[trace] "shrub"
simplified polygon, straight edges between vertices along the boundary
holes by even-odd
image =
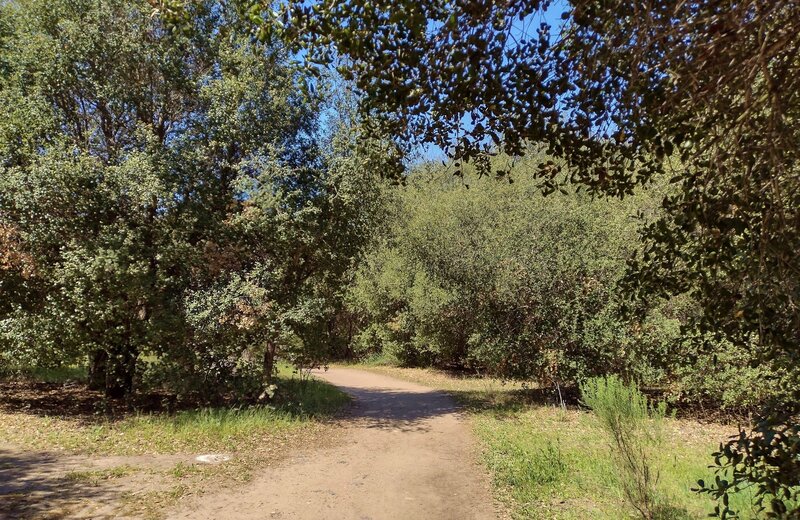
[[[625,201],[593,200],[578,193],[541,196],[534,181],[524,174],[537,163],[533,159],[530,165],[522,165],[513,184],[469,177],[469,191],[459,182],[442,180],[442,170],[420,168],[409,177],[407,185],[393,192],[396,212],[387,235],[378,239],[356,271],[347,299],[351,312],[360,317],[361,333],[357,350],[368,356],[378,350],[388,350],[405,364],[429,364],[444,368],[471,368],[502,377],[537,380],[545,384],[565,385],[598,374],[600,368],[626,374],[661,373],[646,367],[650,348],[666,349],[661,343],[640,339],[672,337],[619,316],[622,297],[615,285],[625,271],[625,260],[638,245],[634,213],[643,204],[638,195]]]
[[[664,505],[658,495],[657,487],[659,475],[653,464],[652,450],[658,449],[661,437],[661,422],[665,414],[666,408],[664,403],[652,406],[635,384],[628,385],[616,376],[589,379],[580,386],[583,403],[592,409],[604,430],[611,436],[615,465],[622,483],[626,500],[644,519],[651,520],[663,517]]]

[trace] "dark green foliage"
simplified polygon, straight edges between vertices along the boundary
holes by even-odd
[[[356,0],[346,2],[231,0],[230,2],[150,0],[172,25],[164,27],[142,2],[4,2],[0,26],[0,283],[9,297],[1,303],[2,341],[9,358],[70,359],[97,353],[112,394],[130,391],[132,367],[143,352],[196,360],[246,358],[237,330],[264,339],[263,367],[268,378],[278,348],[293,353],[310,338],[331,338],[349,320],[338,306],[348,255],[331,255],[334,232],[318,225],[305,211],[325,215],[325,190],[330,186],[294,168],[327,168],[331,162],[307,146],[318,108],[306,98],[309,82],[287,66],[281,44],[315,64],[336,64],[363,96],[358,100],[370,129],[396,138],[381,170],[397,176],[397,151],[404,143],[440,144],[455,159],[455,174],[473,183],[462,161],[472,160],[480,174],[508,175],[508,165],[491,161],[489,155],[504,152],[514,160],[544,150],[547,160],[533,162],[528,172],[537,182],[526,196],[533,206],[493,206],[445,191],[438,215],[404,201],[396,220],[412,222],[407,232],[394,231],[363,269],[354,296],[355,308],[370,325],[361,334],[364,349],[377,340],[406,362],[489,366],[492,371],[553,381],[568,380],[601,369],[689,383],[703,393],[693,361],[714,373],[709,386],[742,385],[737,377],[764,378],[775,389],[751,399],[764,407],[756,429],[720,455],[721,472],[740,463],[736,453],[786,437],[773,449],[754,449],[737,475],[736,486],[755,483],[762,496],[774,495],[792,469],[781,464],[796,457],[796,413],[791,411],[800,399],[800,178],[798,164],[800,9],[790,0],[569,1],[559,31],[529,25],[554,2],[533,0]],[[673,188],[660,193],[659,212],[650,212],[640,240],[617,241],[612,227],[620,222],[593,213],[593,205],[581,198],[538,208],[533,191],[553,193],[570,181],[596,195],[633,195],[637,189],[673,174]],[[656,364],[681,327],[685,358]],[[696,310],[683,314],[670,308],[675,298],[687,298]],[[775,514],[797,514],[790,501],[775,503]],[[620,292],[623,256],[635,254]],[[235,184],[255,180],[263,199]],[[727,483],[710,487],[725,504]],[[302,364],[314,363],[317,353],[301,350]]]
[[[614,372],[660,384],[669,368],[666,354],[677,342],[681,320],[665,316],[666,308],[651,313],[643,320],[629,321],[619,311],[625,299],[616,286],[625,271],[625,261],[638,246],[635,211],[652,203],[645,195],[625,201],[595,200],[581,194],[554,194],[544,198],[538,191],[538,184],[526,174],[537,165],[534,159],[515,169],[514,184],[469,178],[470,187],[441,178],[439,169],[415,172],[398,194],[391,235],[378,242],[359,270],[350,297],[351,306],[364,322],[357,340],[362,355],[383,350],[406,364],[467,367],[507,377],[538,380],[549,386],[569,384],[589,375]]]
[[[536,165],[525,161],[517,164],[510,183],[471,177],[455,180],[443,174],[448,168],[427,166],[419,168],[387,200],[391,229],[376,241],[358,269],[347,301],[358,325],[352,350],[357,357],[392,359],[406,365],[467,369],[511,378],[532,379],[556,390],[593,375],[618,374],[647,386],[664,389],[665,397],[682,406],[710,412],[722,409],[745,416],[767,401],[785,396],[788,387],[774,384],[774,377],[788,385],[792,377],[769,364],[754,366],[753,350],[711,337],[686,336],[685,332],[701,309],[687,293],[646,306],[634,305],[620,287],[626,272],[626,261],[643,246],[637,231],[642,222],[659,218],[659,192],[672,189],[664,182],[624,200],[594,198],[578,193],[540,195],[538,183],[526,174]]]
[[[719,406],[742,417],[755,411],[765,403],[782,401],[797,388],[794,373],[768,360],[759,360],[751,348],[724,341],[713,341],[708,338],[695,338],[684,341],[670,353],[673,360],[672,378],[679,383],[672,394],[674,398],[686,404],[713,409]]]
[[[346,56],[341,69],[364,92],[363,111],[377,116],[383,130],[402,139],[437,143],[458,161],[473,158],[481,173],[490,171],[485,154],[502,150],[513,156],[524,154],[529,142],[540,144],[558,161],[542,163],[535,173],[549,192],[568,179],[598,193],[626,195],[681,160],[674,179],[678,189],[663,199],[664,214],[645,229],[643,250],[632,266],[628,292],[646,299],[689,293],[702,309],[687,331],[709,335],[750,351],[753,363],[766,363],[791,379],[780,400],[784,406],[800,400],[797,365],[800,352],[800,256],[800,196],[798,115],[800,84],[800,9],[791,0],[673,0],[658,2],[572,0],[564,5],[563,25],[554,38],[548,25],[534,26],[538,15],[555,4],[546,0],[478,1],[437,0],[325,2],[288,1],[277,4],[248,0],[247,5],[256,34],[265,39],[280,35],[291,45],[305,49],[310,62],[331,63],[335,56]]]
[[[767,518],[794,519],[800,518],[800,443],[800,412],[796,403],[785,408],[773,409],[764,414],[750,431],[744,429],[726,444],[720,444],[719,450],[713,454],[719,472],[714,482],[698,481],[697,491],[708,494],[717,499],[719,503],[714,512],[722,518],[737,518],[737,512],[730,507],[729,497],[740,490],[755,486],[755,503]]]
[[[304,77],[291,67],[281,46],[254,42],[242,28],[237,11],[213,0],[193,4],[186,12],[189,33],[169,31],[144,1],[57,1],[21,0],[2,4],[0,21],[10,44],[0,47],[3,74],[0,80],[0,283],[4,297],[0,306],[0,362],[9,365],[41,367],[90,362],[89,381],[112,397],[127,396],[138,382],[163,383],[176,392],[200,391],[209,399],[231,390],[245,396],[258,393],[263,368],[269,378],[277,349],[304,365],[325,359],[323,326],[340,306],[340,286],[367,233],[374,179],[356,155],[350,128],[329,122],[330,137],[319,130],[323,98],[309,94]]]
[[[336,321],[340,312],[343,284],[370,233],[376,210],[377,177],[364,167],[368,159],[345,153],[350,143],[341,142],[345,135],[334,135],[328,151],[319,155],[322,166],[316,169],[287,167],[278,163],[261,163],[257,175],[240,178],[242,210],[225,221],[207,258],[213,262],[211,283],[187,293],[186,304],[190,322],[194,327],[195,355],[210,356],[218,361],[194,364],[201,367],[229,365],[217,376],[220,387],[245,359],[260,366],[264,379],[270,381],[278,354],[301,368],[322,365],[330,356],[331,342],[337,338]]]
[[[188,83],[199,80],[202,71],[184,67],[193,56],[179,57],[192,46],[189,42],[168,38],[136,3],[6,2],[2,13],[14,32],[15,45],[7,48],[3,57],[9,66],[3,81],[2,185],[0,191],[2,225],[17,237],[19,252],[30,266],[25,273],[11,264],[3,273],[3,286],[7,279],[18,297],[9,299],[3,322],[3,344],[7,360],[22,364],[71,362],[90,353],[94,363],[92,379],[115,397],[131,391],[137,356],[179,339],[182,333],[174,300],[180,281],[183,255],[191,251],[188,228],[175,234],[175,225],[190,213],[191,201],[181,195],[188,187],[180,169],[189,162],[178,158],[183,136],[194,132],[187,115],[193,108],[186,104]]]

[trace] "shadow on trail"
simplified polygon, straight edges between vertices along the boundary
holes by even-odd
[[[441,416],[457,413],[461,409],[452,398],[444,393],[437,391],[408,391],[386,388],[379,388],[369,389],[336,385],[343,391],[354,397],[355,401],[347,420],[356,422],[365,427],[392,431],[396,430],[405,432],[430,430],[429,420]]]
[[[97,504],[107,504],[119,497],[119,491],[113,482],[104,481],[102,485],[90,479],[80,477],[77,464],[73,469],[56,455],[44,453],[20,453],[0,450],[0,518],[46,518],[50,519],[67,518],[77,510],[85,506],[87,501]]]

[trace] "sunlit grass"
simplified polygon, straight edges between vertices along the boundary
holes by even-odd
[[[496,487],[509,498],[517,518],[601,518],[616,519],[631,516],[625,505],[621,485],[615,472],[609,442],[592,413],[569,409],[565,414],[555,407],[533,406],[525,410],[497,415],[490,410],[473,413],[474,430],[484,446],[484,461],[491,471]],[[730,430],[721,426],[704,426],[685,420],[666,419],[666,430],[663,449],[655,462],[655,469],[659,472],[658,491],[674,511],[668,518],[703,518],[713,509],[713,501],[690,490],[699,478],[707,479],[713,474],[708,468],[717,440],[724,439]],[[747,519],[750,508],[748,496],[736,496],[733,504]]]
[[[458,399],[460,393],[479,392],[484,399],[489,399],[510,392],[523,389],[523,385],[519,382],[507,381],[498,378],[466,376],[458,377],[439,370],[428,368],[403,368],[387,365],[371,363],[367,364],[349,365],[355,368],[363,369],[399,378],[408,381],[454,393]]]

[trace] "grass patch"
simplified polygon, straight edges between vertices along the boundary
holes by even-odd
[[[362,360],[358,365],[371,366],[385,366],[389,367],[393,366],[397,366],[399,363],[398,359],[394,356],[390,354],[381,351],[373,354]]]
[[[280,398],[274,405],[250,406],[238,408],[212,408],[180,411],[176,413],[133,414],[117,420],[99,418],[89,422],[53,415],[33,414],[22,411],[0,413],[0,438],[26,449],[49,450],[63,450],[76,453],[127,455],[193,452],[202,451],[246,451],[269,449],[288,443],[291,436],[304,429],[312,429],[318,426],[316,419],[331,415],[349,401],[349,397],[333,386],[316,379],[301,379],[285,364],[280,369]]]
[[[178,462],[170,471],[171,476],[177,479],[181,479],[192,476],[196,474],[201,473],[201,469],[198,465],[194,464],[190,464],[183,462]]]
[[[359,364],[349,366],[386,375],[449,392],[461,402],[467,404],[474,404],[477,408],[483,404],[498,404],[509,401],[509,397],[516,393],[525,392],[526,386],[518,382],[508,381],[490,377],[477,377],[469,375],[455,375],[439,370],[427,368],[403,368],[389,365],[369,364],[365,365]]]
[[[71,507],[70,494],[84,488],[105,487],[109,494],[102,499],[110,501],[116,515],[161,520],[179,499],[184,500],[224,486],[238,485],[251,479],[257,469],[282,459],[299,450],[335,442],[339,439],[334,422],[325,420],[350,401],[348,396],[333,386],[315,378],[302,377],[283,363],[279,368],[278,392],[271,405],[190,409],[176,412],[128,413],[121,407],[122,413],[110,416],[97,410],[94,403],[102,399],[102,395],[79,384],[61,384],[15,378],[0,385],[0,438],[16,452],[43,451],[93,455],[144,455],[126,459],[126,465],[100,470],[90,467],[71,471],[62,477],[53,477],[53,486],[63,490],[65,512]],[[232,455],[231,461],[216,465],[206,465],[193,462],[195,454],[225,452]],[[6,508],[38,507],[28,494],[13,503],[8,502]],[[55,511],[62,507],[60,498],[53,498]],[[176,458],[166,454],[180,454]]]
[[[625,503],[623,487],[616,472],[609,439],[593,413],[573,407],[564,409],[533,398],[537,389],[526,389],[517,383],[506,384],[491,378],[455,377],[437,370],[370,366],[361,368],[447,391],[469,409],[473,429],[481,444],[483,461],[490,472],[496,492],[508,506],[514,519],[605,519],[636,518]],[[719,424],[703,424],[693,420],[665,418],[663,425],[663,449],[656,453],[654,462],[659,471],[659,489],[670,506],[664,513],[663,519],[680,520],[706,517],[715,505],[710,499],[690,491],[698,479],[714,479],[708,466],[712,461],[710,455],[720,442],[735,432],[735,428]],[[733,497],[733,504],[744,519],[756,517],[746,492]]]
[[[487,412],[473,414],[474,428],[484,447],[484,460],[491,471],[496,486],[510,501],[517,518],[620,518],[625,506],[623,487],[615,470],[613,456],[607,439],[593,414],[577,410],[567,410],[565,419],[556,407],[534,407],[503,417]],[[703,518],[713,509],[713,503],[708,498],[693,493],[690,489],[699,478],[708,478],[711,474],[708,465],[717,440],[725,437],[728,432],[723,426],[704,426],[685,420],[665,419],[665,450],[658,453],[654,462],[659,471],[659,488],[673,509],[667,518]],[[740,495],[735,498],[735,507],[748,519],[749,497]]]
[[[47,383],[54,383],[81,382],[86,380],[88,376],[87,368],[83,366],[64,366],[47,368],[37,367],[25,367],[8,371],[2,375],[6,378],[15,378]]]
[[[293,373],[289,376],[285,375],[291,370],[288,366],[281,368],[282,376],[280,400],[280,410],[289,413],[293,416],[304,417],[320,417],[329,416],[336,413],[351,400],[349,396],[334,386],[315,378],[305,376],[301,377]]]

